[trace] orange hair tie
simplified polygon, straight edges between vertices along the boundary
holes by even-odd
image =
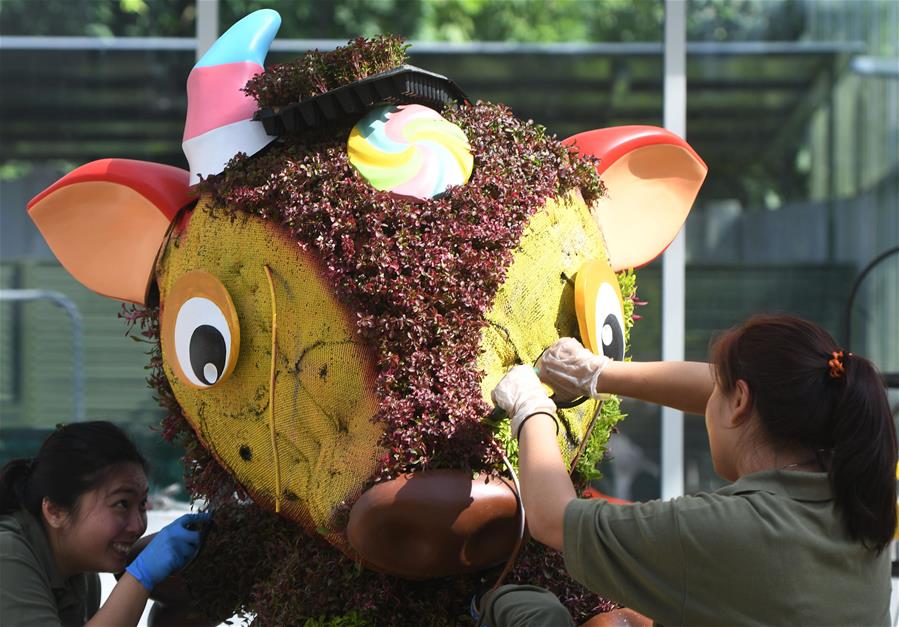
[[[831,353],[832,357],[828,362],[829,370],[829,376],[834,379],[838,379],[842,378],[845,372],[843,361],[844,351],[835,351]]]

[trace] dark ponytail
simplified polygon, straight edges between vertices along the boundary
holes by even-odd
[[[883,381],[871,362],[859,356],[845,355],[844,360],[844,391],[834,409],[834,449],[830,475],[836,500],[847,513],[847,521],[851,535],[880,550],[884,548],[894,536],[896,525],[896,481],[897,447],[895,432]]]
[[[850,537],[877,551],[883,550],[892,539],[896,528],[896,485],[897,441],[883,382],[873,365],[865,358],[844,352],[825,330],[812,323],[790,316],[757,316],[721,336],[713,345],[712,356],[720,388],[727,393],[732,392],[737,380],[744,380],[749,387],[751,400],[771,444],[816,450],[823,466],[827,467],[836,505],[840,510]]]
[[[0,515],[24,509],[40,521],[43,498],[47,498],[57,505],[74,512],[80,496],[101,484],[109,471],[121,464],[134,463],[147,470],[147,462],[126,434],[111,422],[93,421],[60,426],[44,441],[37,456],[31,459],[16,459],[7,463],[0,472]]]

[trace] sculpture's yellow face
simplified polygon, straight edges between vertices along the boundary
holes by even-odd
[[[161,304],[161,331],[164,368],[179,404],[204,445],[250,492],[256,502],[327,536],[335,531],[332,516],[341,501],[352,498],[375,468],[381,428],[371,420],[376,411],[374,356],[356,333],[355,316],[325,283],[318,262],[282,230],[257,216],[215,214],[202,199],[187,221],[169,240],[157,265]]]
[[[377,443],[384,428],[373,420],[377,411],[375,353],[357,334],[356,315],[329,285],[316,257],[305,251],[281,227],[245,213],[215,212],[203,199],[167,243],[158,264],[164,368],[179,404],[205,446],[250,492],[256,502],[340,543],[342,521],[334,517],[343,502],[352,503],[374,471],[381,451]],[[477,367],[483,372],[482,389],[484,400],[507,369],[517,363],[532,363],[558,336],[579,334],[573,283],[579,269],[604,247],[589,208],[574,194],[550,203],[532,217],[486,320]],[[596,405],[591,401],[564,413],[566,427],[559,437],[569,457],[584,436]],[[613,307],[622,326],[620,295]],[[613,272],[608,278],[618,293]]]
[[[477,366],[485,373],[481,384],[483,397],[489,402],[489,394],[504,374],[515,364],[534,364],[545,349],[561,337],[579,337],[589,346],[588,335],[599,339],[592,349],[617,359],[623,359],[625,323],[621,293],[616,276],[605,257],[603,239],[589,208],[578,194],[573,193],[561,199],[549,200],[543,209],[532,216],[517,248],[513,261],[486,317],[487,324],[481,336],[481,353]],[[596,401],[587,401],[577,406],[560,412],[565,428],[560,430],[560,442],[567,462],[586,435],[596,407]],[[589,293],[580,303],[576,297],[576,282],[586,278],[587,271],[592,277]]]

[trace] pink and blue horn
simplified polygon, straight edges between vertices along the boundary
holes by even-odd
[[[255,100],[241,90],[250,78],[264,70],[263,64],[268,51],[281,23],[280,15],[275,10],[261,9],[243,18],[226,31],[194,66],[187,80],[188,107],[182,147],[189,164],[191,185],[198,183],[200,175],[208,176],[220,173],[231,158],[240,152],[252,156],[276,138],[266,134],[261,123],[251,120],[257,108]]]

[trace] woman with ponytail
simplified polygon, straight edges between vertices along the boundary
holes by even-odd
[[[896,436],[882,380],[868,359],[843,351],[821,327],[791,316],[758,316],[723,334],[711,347],[711,364],[688,362],[614,362],[585,350],[576,340],[564,337],[546,351],[536,372],[529,366],[515,366],[493,391],[494,401],[507,412],[519,441],[521,492],[532,537],[562,552],[570,575],[587,587],[663,625],[889,625],[890,559],[887,549],[896,528]],[[714,492],[622,506],[577,498],[558,449],[555,405],[543,389],[541,379],[562,402],[586,394],[615,393],[705,415],[715,472],[732,484]],[[527,586],[505,586],[486,598],[484,623],[497,627],[512,625],[569,625],[572,621],[552,596]]]
[[[76,625],[137,625],[153,586],[186,563],[196,551],[201,536],[196,528],[209,519],[207,514],[186,514],[160,531],[130,564],[129,551],[146,530],[147,466],[143,457],[122,430],[108,422],[86,422],[61,426],[46,439],[35,458],[12,460],[0,473],[0,624],[21,627],[46,627]],[[121,572],[126,571],[101,608],[98,572]]]

